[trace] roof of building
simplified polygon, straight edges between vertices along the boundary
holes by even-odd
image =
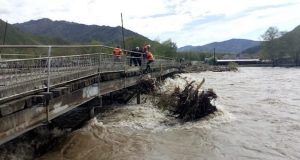
[[[257,62],[261,60],[258,59],[220,59],[222,60],[217,60],[217,62]]]

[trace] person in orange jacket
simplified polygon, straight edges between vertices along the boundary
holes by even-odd
[[[122,54],[123,56],[123,52],[121,48],[119,47],[121,46],[117,46],[117,47],[113,49],[113,54],[115,58],[115,61],[120,61],[121,59]]]
[[[150,72],[150,64],[154,62],[154,57],[152,53],[153,52],[150,52],[149,48],[150,48],[149,46],[147,53],[146,51],[147,61],[147,66],[145,72]]]
[[[150,44],[145,43],[143,49],[143,56],[142,61],[143,59],[143,64],[147,63],[146,62],[147,57],[147,53],[150,49],[151,45],[150,47]]]

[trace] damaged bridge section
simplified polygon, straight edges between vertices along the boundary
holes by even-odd
[[[85,55],[67,56],[59,56],[55,57],[51,56],[51,50],[54,46],[47,46],[49,50],[47,57],[27,59],[1,60],[0,65],[0,145],[22,134],[39,126],[47,124],[52,120],[89,101],[97,97],[116,91],[136,85],[143,76],[150,76],[155,79],[172,73],[178,72],[180,67],[173,59],[162,57],[156,57],[156,61],[152,64],[151,69],[145,74],[143,69],[147,67],[143,64],[140,66],[128,66],[131,57],[127,56],[123,56],[122,61],[115,62],[111,54],[99,53]],[[33,47],[40,47],[38,46],[30,46]],[[96,46],[99,47],[106,47],[104,46]]]

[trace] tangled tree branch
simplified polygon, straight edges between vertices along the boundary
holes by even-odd
[[[186,85],[182,91],[180,91],[179,86],[175,88],[172,94],[166,95],[168,94],[162,94],[164,95],[160,97],[158,104],[158,106],[162,107],[162,108],[170,110],[178,118],[184,121],[191,121],[199,119],[217,110],[216,106],[212,105],[211,102],[212,100],[217,98],[217,96],[213,90],[212,89],[200,91],[199,90],[203,84],[204,82],[204,78],[195,88],[193,84],[195,81],[186,84]]]
[[[204,78],[200,83],[195,85],[196,81],[189,82],[185,78],[186,84],[182,92],[179,87],[175,87],[173,93],[160,93],[158,97],[157,106],[162,109],[171,111],[171,113],[179,119],[185,121],[191,121],[199,119],[207,115],[216,111],[217,110],[216,106],[212,105],[211,101],[217,98],[216,93],[211,89],[199,91],[205,81]],[[155,81],[152,79],[142,79],[140,82],[140,91],[143,93],[154,93],[155,89]]]

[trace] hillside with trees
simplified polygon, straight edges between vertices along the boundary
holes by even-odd
[[[27,22],[14,24],[14,26],[25,32],[28,32],[32,34],[40,36],[55,37],[60,38],[64,40],[72,43],[83,44],[89,44],[92,42],[98,42],[101,44],[112,46],[122,44],[122,29],[120,26],[114,27],[107,26],[89,25],[81,24],[73,22],[63,21],[53,21],[49,19],[45,18],[44,19],[32,20]],[[139,34],[129,30],[124,29],[124,34],[125,38],[136,37],[149,41],[149,39]]]
[[[6,29],[5,44],[16,45],[40,45],[55,44],[59,45],[66,44],[90,44],[97,45],[102,44],[112,46],[118,45],[122,46],[122,35],[120,27],[109,27],[105,26],[106,29],[102,29],[98,30],[102,26],[93,26],[83,25],[75,23],[62,21],[58,22],[66,25],[62,27],[58,27],[50,29],[48,25],[54,25],[57,23],[47,19],[43,19],[36,21],[28,21],[31,23],[23,23],[30,30],[17,28],[18,25],[14,25],[8,24]],[[176,43],[172,42],[171,39],[167,40],[163,42],[153,41],[143,36],[129,30],[125,30],[125,35],[128,35],[125,39],[126,49],[130,50],[136,47],[142,47],[146,44],[151,44],[151,50],[155,55],[166,56],[176,58],[176,52],[177,48]],[[100,50],[94,47],[93,48],[69,49],[53,49],[53,54],[58,55],[81,54],[95,52],[99,52]],[[9,54],[22,54],[29,53],[35,55],[47,54],[47,50],[35,49],[1,49],[2,53]],[[5,27],[6,23],[0,19],[0,41],[3,45]],[[56,35],[69,35],[69,38],[61,39],[62,36],[54,36]],[[101,49],[102,52],[110,53],[112,51],[109,49],[105,50]],[[107,42],[109,44],[105,44],[101,41]],[[75,32],[80,32],[80,36]],[[82,26],[83,31],[79,30]],[[38,22],[37,26],[33,25]],[[92,34],[94,28],[95,33]],[[31,33],[34,31],[35,34]]]
[[[294,65],[299,66],[300,42],[300,26],[297,26],[295,29],[289,32],[280,32],[277,27],[269,27],[265,33],[262,36],[263,39],[262,46],[261,58],[271,60],[271,61],[274,67],[275,66],[285,64]]]
[[[67,44],[67,42],[62,40],[63,39],[55,38],[43,37],[39,36],[35,36],[29,33],[26,33],[17,28],[16,28],[12,25],[8,23],[6,27],[6,23],[0,19],[0,40],[1,44],[17,45],[24,44],[28,44],[26,45],[33,44]],[[6,32],[5,30],[5,26],[6,28]]]

